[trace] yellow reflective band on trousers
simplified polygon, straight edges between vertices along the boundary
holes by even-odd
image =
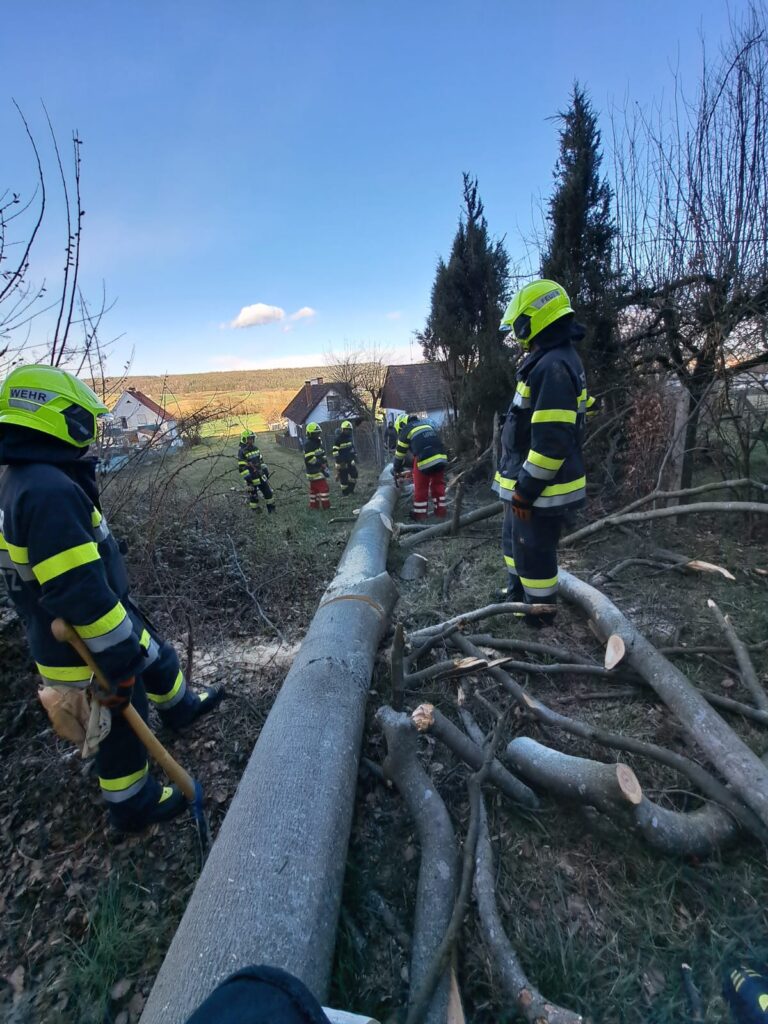
[[[544,423],[557,423],[576,424],[577,414],[575,410],[553,409],[549,410],[535,410],[532,415],[531,424]]]
[[[525,398],[530,398],[531,394],[531,387],[523,382],[519,381],[516,386],[516,393],[520,395]]]
[[[532,597],[544,597],[554,594],[558,588],[558,576],[545,579],[533,579],[520,576],[520,581],[527,593]]]
[[[37,670],[44,679],[55,683],[68,683],[77,686],[86,686],[90,681],[92,673],[88,667],[84,665],[72,666],[49,666],[38,663],[36,663]]]
[[[99,510],[94,507],[91,514],[91,524],[94,528],[98,527],[101,523],[103,517]]]
[[[527,461],[546,470],[558,471],[564,462],[564,458],[551,458],[532,449],[528,451]]]
[[[100,559],[97,545],[93,542],[88,542],[65,550],[42,561],[32,566],[32,570],[38,582],[42,585],[78,567]]]
[[[84,639],[94,638],[104,635],[121,624],[126,617],[127,613],[121,602],[118,602],[108,613],[91,623],[86,625],[77,625],[74,627],[79,635]]]
[[[447,456],[441,452],[423,460],[417,460],[417,465],[419,470],[439,462],[447,460]]]
[[[172,702],[176,702],[183,693],[183,687],[185,690],[185,683],[182,671],[179,670],[173,686],[169,692],[159,695],[147,691],[148,698],[155,704],[168,704]]]
[[[147,781],[149,769],[148,762],[141,769],[127,776],[111,779],[99,777],[99,781],[104,799],[109,802],[122,802],[129,799],[141,790]]]
[[[512,556],[504,555],[505,564],[509,570],[515,570],[515,560]]]

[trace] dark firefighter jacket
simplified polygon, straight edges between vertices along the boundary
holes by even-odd
[[[440,436],[432,424],[414,417],[401,427],[398,436],[394,462],[394,472],[399,473],[409,448],[413,455],[415,465],[423,472],[429,473],[444,467],[447,462],[447,456]]]
[[[510,501],[515,490],[531,501],[536,509],[546,514],[557,515],[584,505],[586,495],[586,482],[582,450],[583,429],[588,403],[585,372],[571,338],[580,336],[581,328],[567,320],[522,361],[518,370],[515,395],[506,415],[501,435],[501,454],[494,487],[503,500]]]
[[[306,475],[310,481],[321,479],[326,476],[327,466],[327,458],[321,437],[313,434],[306,437],[304,445],[304,455]]]
[[[238,447],[238,469],[241,476],[247,484],[256,483],[269,476],[267,468],[263,463],[262,455],[258,447],[242,443]]]
[[[353,462],[358,457],[354,445],[353,436],[351,431],[338,428],[335,433],[332,454],[337,464],[343,464]]]
[[[53,618],[62,617],[72,624],[87,646],[107,678],[117,683],[145,669],[158,655],[158,645],[145,628],[142,619],[128,604],[128,578],[121,553],[101,511],[95,475],[96,459],[81,457],[83,451],[23,428],[8,426],[0,429],[0,462],[6,466],[0,479],[0,568],[17,611],[25,625],[33,657],[46,684],[86,687],[91,673],[71,647],[56,641],[49,630]]]

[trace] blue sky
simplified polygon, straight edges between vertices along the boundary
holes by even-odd
[[[456,3],[451,0],[217,0],[29,0],[4,7],[0,58],[3,92],[0,96],[0,187],[29,193],[35,167],[10,97],[20,103],[44,152],[50,192],[55,192],[55,170],[39,102],[43,98],[62,144],[76,127],[83,139],[83,289],[97,301],[103,280],[115,306],[107,318],[105,337],[124,335],[115,345],[113,368],[134,347],[133,372],[161,373],[317,362],[330,349],[376,343],[407,359],[412,332],[424,324],[436,260],[449,249],[459,214],[462,170],[477,174],[491,232],[505,236],[513,259],[523,259],[541,203],[550,189],[557,148],[556,126],[546,119],[565,106],[575,78],[587,86],[609,142],[610,109],[669,95],[673,68],[694,85],[703,33],[712,51],[727,31],[728,8],[724,0],[553,0],[548,5],[496,0]],[[63,261],[59,204],[52,195],[45,233],[33,254],[32,271],[53,285]],[[51,327],[41,320],[34,326],[40,341]],[[231,327],[242,321],[272,319],[255,326]]]

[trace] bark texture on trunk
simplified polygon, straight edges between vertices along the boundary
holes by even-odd
[[[376,493],[362,510],[337,569],[262,730],[231,805],[153,987],[141,1020],[142,1024],[181,1024],[223,978],[249,963],[266,963],[284,968],[302,979],[322,1003],[327,995],[353,809],[366,702],[376,651],[396,600],[396,589],[385,568],[397,492],[388,468],[381,475]]]

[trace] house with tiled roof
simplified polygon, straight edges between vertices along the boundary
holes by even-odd
[[[324,380],[320,377],[307,380],[280,415],[287,423],[289,435],[302,437],[307,423],[312,422],[320,423],[338,420],[350,414],[351,410],[346,387],[342,384]]]
[[[415,414],[424,418],[429,418],[437,427],[445,422],[449,414],[449,393],[444,364],[439,362],[426,362],[413,364],[397,364],[388,366],[382,394],[381,407],[386,413],[387,419],[394,418],[402,413]]]
[[[112,410],[113,424],[115,428],[127,432],[140,432],[144,437],[162,435],[164,440],[170,442],[178,439],[177,420],[146,394],[130,386],[120,397]]]

